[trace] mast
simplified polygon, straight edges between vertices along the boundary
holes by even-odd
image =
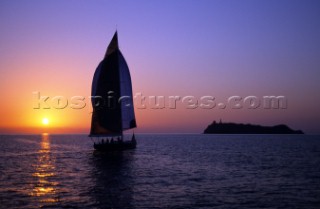
[[[128,66],[119,48],[117,32],[116,31],[107,49],[104,57],[98,66],[95,72],[92,84],[92,103],[93,109],[90,136],[96,137],[103,136],[109,136],[122,135],[123,131],[136,127],[135,115],[133,106],[132,87],[131,78]]]

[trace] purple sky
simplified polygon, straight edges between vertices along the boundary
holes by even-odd
[[[270,0],[266,1],[244,0],[152,1],[104,1],[100,0],[86,1],[74,0],[30,1],[4,0],[0,1],[0,24],[1,28],[0,51],[0,94],[6,98],[2,100],[0,115],[10,111],[22,113],[27,112],[33,107],[24,104],[21,98],[32,100],[31,92],[37,90],[49,95],[89,95],[94,70],[104,55],[107,45],[117,28],[120,47],[129,65],[133,82],[134,93],[141,92],[145,95],[168,96],[173,95],[182,96],[191,95],[197,97],[210,95],[215,97],[217,102],[226,102],[229,96],[255,96],[259,98],[271,95],[287,97],[288,108],[279,110],[258,108],[253,110],[246,108],[239,110],[214,108],[210,110],[198,109],[188,110],[182,107],[176,110],[136,110],[140,132],[201,132],[213,120],[218,120],[269,125],[284,123],[295,129],[301,129],[308,133],[320,133],[320,106],[320,0]],[[19,110],[7,109],[13,102],[23,104]],[[84,116],[83,128],[90,126],[90,117]],[[0,121],[0,127],[6,124],[6,117]],[[75,113],[70,113],[70,117],[80,117]]]

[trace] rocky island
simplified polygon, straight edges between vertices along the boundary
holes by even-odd
[[[270,126],[266,126],[247,124],[227,123],[222,123],[220,119],[220,122],[218,123],[215,121],[211,124],[204,130],[204,134],[304,134],[303,131],[299,130],[293,130],[286,125],[281,124],[281,125]]]

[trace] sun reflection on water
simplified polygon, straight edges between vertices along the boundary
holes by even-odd
[[[37,178],[37,182],[34,187],[31,193],[31,196],[40,198],[39,201],[43,203],[54,203],[58,201],[57,196],[56,198],[57,191],[56,187],[58,183],[53,179],[56,175],[55,158],[51,155],[50,138],[49,134],[44,133],[46,134],[42,134],[40,145],[40,148],[38,152],[38,160],[36,165],[34,165],[36,171],[31,175],[36,178]]]

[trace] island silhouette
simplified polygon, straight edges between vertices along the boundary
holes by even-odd
[[[220,118],[220,122],[218,123],[214,121],[205,129],[203,133],[206,134],[304,134],[304,132],[300,130],[294,130],[283,124],[272,126],[265,126],[249,124],[227,123],[223,123]]]

